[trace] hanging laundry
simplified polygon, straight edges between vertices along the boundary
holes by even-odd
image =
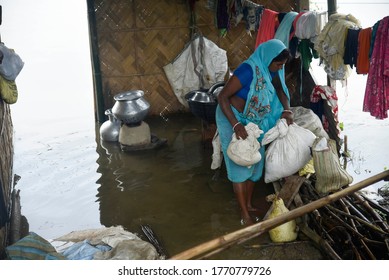
[[[371,58],[370,68],[369,69],[363,105],[363,112],[370,112],[370,114],[378,119],[384,119],[388,117],[389,103],[389,15],[380,21],[375,38],[374,47]]]
[[[369,59],[371,58],[374,47],[374,44],[377,31],[378,27],[380,23],[380,21],[379,21],[375,23],[372,29],[372,33],[370,49],[369,54]]]
[[[289,45],[289,41],[290,33],[292,26],[294,20],[298,14],[297,12],[291,11],[293,12],[288,12],[284,17],[280,23],[279,27],[278,27],[274,38],[281,40],[285,45],[288,49]]]
[[[300,39],[311,39],[315,37],[319,34],[321,30],[318,29],[318,23],[319,21],[317,17],[318,17],[318,13],[315,11],[307,11],[299,17],[297,18],[295,36]]]
[[[316,21],[317,19],[316,28],[316,33],[317,35],[323,30],[324,26],[328,23],[328,19],[327,12],[325,11],[323,12],[318,12],[316,15]]]
[[[224,29],[228,30],[229,26],[229,16],[227,6],[228,8],[227,1],[228,0],[219,0],[217,1],[216,12],[216,24],[218,29]]]
[[[369,55],[371,43],[372,29],[373,28],[365,28],[360,31],[358,38],[358,51],[356,67],[356,72],[359,74],[368,74],[370,62]]]
[[[231,4],[231,11],[234,11],[230,14],[232,14],[234,18],[235,16],[235,26],[238,25],[243,18],[243,9],[242,0],[233,0]]]
[[[290,33],[289,40],[293,40],[292,39],[295,35],[296,30],[297,26],[297,22],[302,15],[306,13],[305,11],[303,12],[298,13],[298,14],[295,18],[292,24],[292,28]]]
[[[309,70],[310,62],[311,64],[313,58],[318,58],[319,56],[317,52],[314,48],[314,44],[308,39],[303,39],[299,42],[298,49],[298,50],[301,56],[302,66],[304,70],[308,71]]]
[[[330,16],[328,23],[324,27],[321,33],[320,33],[315,41],[315,48],[318,52],[324,64],[324,70],[332,80],[344,80],[348,78],[350,74],[350,67],[343,62],[343,59],[345,47],[345,41],[347,33],[347,29],[354,28],[360,28],[360,21],[350,14],[346,15],[337,13]]]
[[[278,12],[273,11],[269,9],[264,9],[259,27],[256,40],[255,47],[257,49],[258,45],[271,39],[273,39],[278,25],[279,23],[277,18],[278,14]]]
[[[243,12],[243,17],[245,21],[246,25],[246,29],[249,34],[250,32],[251,31],[257,31],[259,27],[264,7],[262,6],[247,0],[242,0]]]
[[[336,134],[339,135],[340,131],[338,117],[338,98],[336,92],[333,88],[329,86],[324,86],[318,85],[314,87],[314,88],[311,94],[310,100],[311,104],[311,108],[314,113],[319,117],[322,122],[324,130],[328,133],[330,133],[330,128],[329,123],[324,113],[323,102],[326,102],[331,109],[332,114],[334,119],[336,123],[336,130],[337,128]]]
[[[360,28],[356,29],[347,29],[347,33],[346,37],[345,46],[344,57],[343,55],[344,64],[348,64],[352,69],[355,65],[356,67],[358,52],[358,39],[359,33],[361,29]]]
[[[317,17],[318,13],[315,11],[306,11],[295,19],[294,23],[295,27],[295,37],[299,39],[298,46],[298,50],[300,54],[302,63],[302,68],[307,71],[313,58],[318,58],[319,56],[317,52],[314,48],[314,43],[311,41],[319,34],[318,25],[318,21]]]

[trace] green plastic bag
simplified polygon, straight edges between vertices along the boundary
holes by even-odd
[[[0,93],[1,97],[5,102],[9,104],[15,104],[18,98],[18,92],[17,87],[15,81],[11,81],[6,79],[0,75]]]

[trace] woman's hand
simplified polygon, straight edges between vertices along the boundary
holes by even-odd
[[[247,138],[248,136],[248,134],[244,126],[239,122],[237,122],[233,127],[233,132],[234,130],[237,139],[243,139],[243,140]]]
[[[284,110],[282,113],[281,118],[284,118],[286,120],[288,125],[293,124],[294,120],[293,122],[293,112],[290,110]]]

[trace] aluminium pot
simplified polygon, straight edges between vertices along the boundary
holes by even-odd
[[[100,127],[99,131],[100,135],[100,138],[105,141],[113,142],[117,142],[119,138],[119,134],[121,125],[121,121],[115,118],[113,114],[111,109],[107,109],[104,114],[108,116],[108,120],[103,123]]]
[[[150,107],[150,105],[144,98],[144,92],[141,90],[131,90],[131,91],[120,93],[114,96],[115,103],[112,108],[112,112],[115,117],[121,121],[126,124],[132,125],[141,123],[147,115]]]

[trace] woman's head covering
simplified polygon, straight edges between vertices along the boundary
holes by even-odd
[[[268,67],[269,67],[274,58],[278,56],[282,51],[286,49],[286,47],[283,42],[277,39],[271,39],[259,45],[252,55],[245,61],[251,65],[257,65],[261,67],[259,68],[265,68],[263,69],[266,73],[270,74]]]

